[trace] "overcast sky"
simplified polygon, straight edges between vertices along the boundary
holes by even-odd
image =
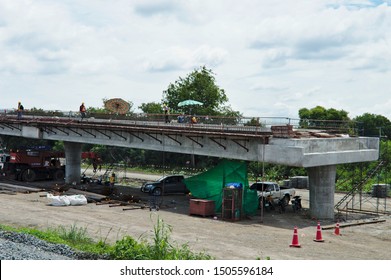
[[[26,109],[34,107],[50,110],[77,110],[83,100],[87,107],[103,107],[103,99],[122,98],[133,102],[135,112],[142,103],[161,102],[163,91],[180,77],[184,78],[195,69],[204,66],[216,73],[216,84],[226,91],[231,107],[247,116],[267,117],[271,116],[296,117],[300,108],[312,108],[318,105],[347,111],[350,118],[367,113],[380,114],[391,120],[391,0],[296,0],[292,1],[270,0],[181,0],[0,0],[0,108],[15,108],[20,100]]]

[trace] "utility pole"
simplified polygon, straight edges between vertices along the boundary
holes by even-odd
[[[264,186],[263,182],[265,181],[264,175],[265,171],[265,137],[263,137],[262,150],[262,193],[264,193]],[[261,197],[261,223],[263,223],[264,219],[264,197]]]

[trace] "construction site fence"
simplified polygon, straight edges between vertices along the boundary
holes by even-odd
[[[232,117],[226,116],[196,115],[197,124],[217,125],[249,126],[263,128],[269,128],[273,126],[289,126],[295,129],[318,129],[338,133],[345,133],[359,136],[363,134],[362,123],[350,120],[327,120],[305,119],[285,117],[254,117],[238,116]],[[144,121],[160,123],[191,123],[192,115],[174,114],[157,114],[135,113],[131,112],[124,114],[88,112],[87,110],[86,118],[90,118],[106,120],[119,120],[140,122]],[[32,118],[48,117],[76,119],[80,119],[82,115],[77,111],[66,111],[24,110],[23,115]],[[12,116],[17,117],[17,110],[13,109],[0,109],[3,116]]]

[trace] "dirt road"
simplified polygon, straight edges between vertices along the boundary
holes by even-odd
[[[92,203],[82,206],[55,207],[47,204],[46,192],[25,194],[19,193],[13,195],[0,193],[0,224],[15,226],[27,226],[41,229],[62,226],[69,227],[74,226],[86,228],[90,236],[97,240],[101,239],[112,243],[126,235],[149,238],[153,236],[153,227],[158,217],[173,228],[171,239],[178,244],[187,243],[194,251],[204,251],[217,259],[238,259],[249,260],[270,258],[276,260],[354,260],[361,259],[370,260],[391,259],[391,221],[389,216],[378,217],[382,222],[373,223],[356,226],[344,227],[345,223],[341,221],[340,236],[333,235],[334,230],[322,230],[322,236],[325,242],[314,242],[317,231],[317,221],[309,218],[305,213],[299,214],[294,213],[289,207],[284,215],[277,212],[265,213],[262,219],[260,214],[237,222],[224,221],[219,218],[194,216],[189,216],[189,197],[181,195],[171,196],[165,196],[162,207],[159,211],[152,211],[148,208],[128,210],[126,206],[111,207],[107,205],[99,205]],[[289,247],[293,240],[293,228],[298,226],[298,238],[301,248]],[[148,195],[142,195],[138,188],[131,188],[130,192],[141,196],[143,202],[148,202]],[[303,196],[303,206],[308,208],[308,191],[301,191]],[[334,221],[320,221],[322,226],[335,225]]]

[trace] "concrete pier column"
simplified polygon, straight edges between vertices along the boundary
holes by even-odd
[[[310,210],[311,216],[320,219],[334,219],[334,199],[335,189],[336,169],[336,165],[330,165],[324,166],[311,167],[307,169],[309,178],[309,188]]]
[[[66,161],[65,174],[65,183],[67,183],[71,184],[75,181],[78,185],[80,183],[81,175],[81,160],[82,144],[80,143],[68,142],[64,142],[65,152]]]

